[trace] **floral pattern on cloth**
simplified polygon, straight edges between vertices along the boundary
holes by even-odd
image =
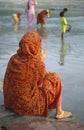
[[[8,63],[8,64],[4,78],[3,89],[4,98],[4,102],[5,108],[12,110],[14,112],[15,112],[20,115],[32,115],[30,116],[37,115],[42,115],[47,116],[49,106],[51,108],[56,108],[60,98],[61,92],[62,87],[60,78],[58,74],[56,73],[47,73],[45,65],[41,58],[42,45],[41,44],[41,39],[38,33],[36,32],[27,32],[22,38],[19,44],[19,48],[16,54],[11,57]]]

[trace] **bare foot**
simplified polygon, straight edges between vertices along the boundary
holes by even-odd
[[[71,112],[63,111],[61,112],[63,113],[56,115],[56,119],[61,119],[68,118],[72,117],[72,113]]]

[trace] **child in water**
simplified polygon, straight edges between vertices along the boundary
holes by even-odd
[[[63,44],[64,40],[64,34],[68,31],[70,31],[71,27],[68,23],[65,17],[65,12],[63,10],[60,14],[60,19],[61,31],[61,39]],[[69,27],[68,29],[66,28]]]

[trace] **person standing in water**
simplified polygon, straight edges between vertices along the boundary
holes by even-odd
[[[25,11],[27,18],[29,29],[32,29],[32,25],[35,20],[35,5],[37,5],[37,2],[34,0],[28,0]]]
[[[21,18],[21,14],[19,12],[17,13],[12,14],[12,16],[14,23],[14,31],[18,32],[17,31],[20,29]]]
[[[65,17],[65,13],[64,9],[61,13],[60,11],[60,19],[61,31],[61,39],[63,44],[64,40],[64,34],[68,31],[70,31],[71,27],[71,25],[69,25]]]

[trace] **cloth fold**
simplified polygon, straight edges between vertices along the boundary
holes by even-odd
[[[8,63],[8,64],[4,78],[3,88],[4,100],[5,107],[21,115],[42,115],[47,116],[48,112],[48,108],[50,105],[52,109],[53,108],[52,106],[54,102],[54,108],[56,108],[59,101],[59,106],[61,102],[60,98],[61,92],[62,87],[60,78],[58,74],[56,73],[50,73],[52,72],[47,73],[45,64],[44,63],[41,58],[41,54],[42,48],[41,43],[41,39],[38,33],[36,32],[27,32],[22,38],[19,44],[19,48],[16,54],[11,57]],[[41,85],[41,88],[39,88],[39,85]]]

